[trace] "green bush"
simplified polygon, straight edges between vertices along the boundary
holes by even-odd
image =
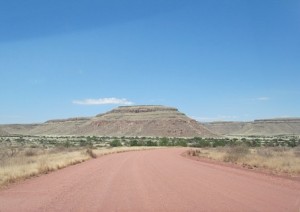
[[[169,144],[169,139],[165,137],[164,137],[160,139],[159,144],[161,146],[168,146]]]
[[[110,146],[113,147],[123,146],[122,145],[122,144],[118,139],[114,139],[114,140],[110,142]]]
[[[155,142],[151,140],[147,140],[146,142],[146,146],[157,146],[157,142]]]
[[[175,141],[174,144],[176,146],[180,146],[187,147],[187,141],[184,139],[179,139]]]
[[[134,140],[130,140],[129,145],[132,146],[139,146],[139,143],[137,139],[132,139]]]

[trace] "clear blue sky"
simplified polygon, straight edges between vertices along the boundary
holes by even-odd
[[[201,121],[224,120],[248,120],[277,117],[300,116],[300,0],[294,0],[183,0],[153,0],[149,1],[137,0],[73,0],[68,1],[54,0],[50,1],[42,0],[0,0],[0,123],[24,123],[41,122],[54,118],[64,118],[78,116],[90,116],[107,111],[119,105],[134,104],[157,104],[177,107],[186,114]]]

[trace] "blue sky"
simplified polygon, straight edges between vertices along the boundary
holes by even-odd
[[[300,2],[296,0],[233,0],[229,1],[217,0],[184,0],[154,0],[150,1],[132,0],[97,0],[74,1],[12,0],[8,1],[0,0],[0,123],[22,123],[43,122],[49,119],[82,116],[91,116],[105,112],[119,105],[157,104],[177,107],[181,111],[200,121],[229,120],[250,120],[263,118],[300,116]]]

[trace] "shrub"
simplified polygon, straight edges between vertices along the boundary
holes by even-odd
[[[134,139],[132,141],[131,139],[129,143],[130,145],[131,146],[138,146],[139,145],[138,140]]]
[[[147,140],[146,142],[146,146],[157,146],[157,143],[151,140]]]
[[[114,140],[110,142],[110,146],[113,147],[123,146],[122,145],[122,144],[118,139],[114,139]]]
[[[93,151],[92,149],[87,149],[86,152],[91,158],[97,158],[97,156]]]
[[[271,149],[269,148],[259,148],[258,150],[257,148],[257,153],[259,156],[266,157],[272,157],[273,155],[273,153]]]
[[[37,151],[33,149],[29,149],[25,151],[25,156],[29,157],[37,155]]]
[[[213,145],[212,143],[213,147],[224,146],[225,146],[227,142],[226,141],[221,139],[216,139],[218,140],[213,140]]]
[[[189,156],[198,156],[201,152],[202,151],[198,150],[190,149],[192,150],[188,150],[187,153]]]
[[[79,143],[80,146],[87,146],[87,144],[86,140],[80,140]]]
[[[178,139],[175,143],[176,146],[180,146],[187,147],[187,141],[183,139]]]
[[[199,147],[197,148],[206,147],[210,147],[211,146],[210,141],[209,141],[205,139],[201,140],[203,139],[199,140],[198,140],[194,143],[190,145],[193,147]]]
[[[292,138],[294,139],[290,139],[287,143],[288,146],[291,147],[296,147],[297,145],[296,139]]]
[[[169,139],[165,137],[164,137],[160,139],[159,145],[162,146],[168,146],[169,142]]]
[[[249,147],[244,144],[243,144],[227,148],[226,155],[224,157],[224,161],[227,162],[236,162],[240,159],[244,157],[248,154],[250,153]]]
[[[72,146],[71,142],[69,141],[65,141],[62,145],[64,146],[62,147],[68,148]]]

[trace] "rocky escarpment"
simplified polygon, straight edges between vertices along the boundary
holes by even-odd
[[[276,119],[262,119],[254,120],[254,123],[300,123],[300,118],[280,118]]]
[[[85,130],[91,129],[95,132],[99,133],[99,135],[118,136],[151,136],[184,137],[192,137],[196,136],[205,137],[216,137],[217,135],[211,132],[201,124],[192,119],[189,118],[184,114],[180,112],[176,108],[152,105],[154,106],[127,106],[119,107],[107,113],[99,115],[92,119],[90,123],[85,126]]]
[[[52,123],[67,122],[82,121],[87,121],[91,119],[88,117],[74,117],[76,118],[61,119],[55,119],[46,121],[45,123]]]
[[[248,136],[252,135],[263,136],[288,135],[300,135],[300,118],[284,118],[279,119],[266,119],[256,120],[252,122],[216,122],[206,123],[205,126],[212,131],[222,135],[235,135]]]
[[[247,125],[250,123],[246,122],[209,122],[204,124],[207,128],[213,132],[214,132],[221,135],[230,135],[235,134],[240,131]]]

